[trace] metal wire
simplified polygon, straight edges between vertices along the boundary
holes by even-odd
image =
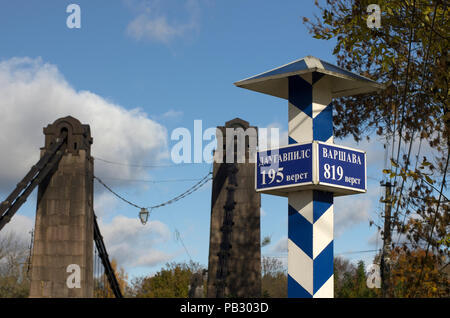
[[[108,164],[138,168],[162,168],[171,167],[182,166],[190,164],[195,164],[193,163],[188,163],[170,164],[163,164],[159,165],[153,164],[147,164],[142,165],[130,163],[131,164],[127,163],[116,162],[104,159],[98,157],[94,157],[95,160],[101,161]]]
[[[182,245],[191,262],[192,264],[193,262],[192,258],[189,252],[182,239],[180,232],[179,233],[178,229],[175,229],[175,232],[176,240],[180,242]]]
[[[117,298],[124,298],[118,282],[115,271],[110,262],[109,258],[97,221],[96,216],[94,211],[94,240],[95,244],[98,254],[101,259],[104,270],[105,275],[105,287],[107,281],[111,290],[113,295]]]
[[[160,204],[152,206],[146,207],[149,209],[153,209],[165,206],[171,204],[180,200],[186,197],[199,189],[209,181],[212,180],[212,176],[211,178],[212,173],[210,172],[193,186],[189,189],[176,197],[170,200]]]
[[[139,206],[129,201],[118,194],[105,184],[102,180],[95,176],[92,177],[95,179],[109,191],[117,197],[123,201],[137,208],[141,209],[142,207]]]
[[[127,182],[133,182],[152,183],[156,184],[158,183],[162,183],[181,182],[190,182],[202,180],[200,178],[196,178],[180,179],[161,179],[157,180],[141,179],[128,179],[116,178],[112,178],[106,177],[108,178],[103,178],[103,180],[111,180]]]
[[[212,172],[209,172],[208,174],[190,188],[181,194],[177,196],[172,199],[157,205],[146,207],[142,207],[126,199],[122,196],[117,193],[104,183],[99,177],[93,176],[94,180],[95,179],[109,191],[117,197],[128,204],[132,206],[140,209],[144,208],[149,209],[153,209],[162,207],[171,204],[180,200],[191,194],[199,189],[209,181],[212,179]]]

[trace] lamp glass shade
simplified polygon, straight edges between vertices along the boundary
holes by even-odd
[[[147,209],[145,208],[141,208],[140,212],[139,213],[139,217],[142,224],[145,225],[147,222],[149,215],[149,213]]]

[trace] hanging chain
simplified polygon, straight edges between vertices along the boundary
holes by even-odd
[[[157,205],[146,207],[142,207],[126,199],[114,191],[108,186],[98,177],[94,176],[94,178],[110,192],[123,201],[132,206],[140,209],[144,209],[143,208],[152,210],[158,208],[169,205],[182,199],[186,197],[199,189],[209,181],[211,180],[212,171],[208,173],[208,174],[190,188],[181,194],[167,201]]]

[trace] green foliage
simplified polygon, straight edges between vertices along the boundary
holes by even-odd
[[[448,257],[442,256],[438,254],[428,253],[422,249],[411,250],[402,248],[395,248],[391,253],[390,257],[391,261],[391,295],[394,297],[428,297],[446,298],[450,297],[450,275],[443,270],[449,261]],[[423,277],[419,286],[416,286],[416,277],[421,274]]]
[[[0,298],[28,298],[30,291],[30,282],[27,277],[23,278],[19,278],[14,275],[13,276],[3,277],[0,278]]]
[[[199,263],[190,262],[189,264],[185,263],[177,263],[173,262],[171,263],[167,263],[164,268],[157,272],[154,276],[148,277],[135,278],[132,282],[132,287],[129,293],[132,296],[140,298],[187,298],[188,296],[190,280],[193,273],[197,272],[203,268]]]
[[[275,274],[268,274],[262,277],[262,297],[269,298],[287,298],[287,274],[280,272]]]
[[[339,298],[368,298],[379,297],[380,293],[379,289],[372,289],[368,288],[366,283],[367,279],[364,262],[359,260],[356,267],[347,260],[339,257],[334,258],[334,297]],[[262,257],[262,297],[287,298],[287,272],[281,261],[275,258],[267,257]]]
[[[386,151],[391,155],[390,168],[383,171],[394,187],[390,198],[385,198],[382,202],[391,203],[392,211],[390,222],[392,232],[402,237],[402,243],[393,239],[391,249],[398,243],[406,250],[413,251],[425,246],[425,255],[422,259],[421,270],[410,275],[408,279],[413,280],[411,295],[418,294],[424,278],[424,263],[429,253],[445,257],[450,256],[446,242],[450,220],[450,205],[443,191],[447,189],[447,177],[450,155],[450,110],[449,95],[450,71],[449,38],[450,30],[448,1],[436,0],[326,0],[326,6],[316,2],[321,14],[313,21],[305,17],[304,22],[315,39],[336,40],[334,52],[339,66],[385,84],[385,89],[379,92],[336,99],[333,103],[335,112],[333,118],[336,137],[352,136],[358,142],[374,132],[385,140]],[[379,4],[381,11],[381,28],[368,28],[367,21],[369,4]],[[420,148],[426,148],[426,155],[420,163]],[[416,262],[414,258],[405,258],[406,261]]]
[[[327,6],[322,7],[318,4],[322,16],[314,21],[304,20],[314,38],[327,40],[336,39],[337,43],[333,53],[337,56],[338,65],[386,84],[387,88],[378,94],[374,94],[338,99],[334,104],[337,113],[334,119],[337,137],[351,135],[357,140],[374,130],[380,135],[386,134],[391,135],[400,131],[406,141],[411,140],[413,130],[416,136],[426,139],[439,150],[447,143],[450,130],[446,122],[450,118],[448,100],[448,84],[450,76],[448,70],[449,58],[448,53],[449,49],[448,36],[450,32],[448,9],[442,0],[417,0],[413,1],[395,0],[361,0],[357,1],[341,0],[326,0]],[[381,9],[381,28],[370,29],[367,25],[368,14],[366,10],[369,4],[379,4]]]
[[[439,239],[438,244],[442,244],[443,245],[447,248],[449,248],[450,246],[450,234],[446,234],[446,236],[440,240]]]
[[[363,261],[359,261],[356,267],[347,260],[337,257],[334,259],[334,272],[335,298],[368,298],[379,297],[379,291],[376,289],[369,289],[366,284],[367,278],[365,271],[365,266]]]
[[[187,270],[178,265],[176,265],[169,269],[164,269],[159,272],[153,277],[148,280],[144,285],[150,292],[148,296],[151,297],[188,297],[188,288],[190,275],[190,271]]]
[[[262,241],[261,243],[261,247],[263,247],[269,245],[271,242],[271,237],[269,236],[265,236]]]
[[[106,274],[105,273],[100,277],[94,279],[94,298],[115,298],[114,293],[109,284]],[[128,275],[123,268],[118,269],[117,261],[113,258],[110,263],[113,270],[120,289],[123,295],[128,289]]]
[[[25,298],[29,296],[30,282],[28,269],[29,257],[29,249],[26,242],[21,241],[14,233],[4,236],[0,236],[0,298]]]
[[[427,244],[436,249],[438,253],[448,255],[449,248],[448,241],[448,228],[450,219],[448,199],[444,194],[441,194],[439,189],[434,186],[435,182],[431,177],[436,168],[424,156],[423,160],[415,170],[408,170],[401,165],[393,161],[393,166],[397,169],[384,169],[383,173],[393,176],[398,176],[404,181],[411,179],[415,187],[409,191],[409,195],[407,207],[411,206],[419,208],[415,211],[415,216],[410,218],[404,223],[394,219],[393,224],[401,234],[404,234],[414,249],[421,247],[423,243]],[[394,196],[390,200],[394,205],[403,198]],[[412,211],[406,208],[405,215],[409,215]],[[430,235],[430,225],[433,229],[434,235]]]
[[[269,298],[287,298],[287,274],[286,269],[283,264],[279,259],[271,257],[263,257],[261,262],[262,268],[262,279],[261,283],[262,289],[262,297]]]

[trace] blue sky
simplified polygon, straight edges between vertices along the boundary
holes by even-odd
[[[316,11],[312,1],[216,1],[212,0],[168,1],[149,0],[81,1],[46,0],[42,1],[0,0],[0,84],[1,135],[10,134],[10,138],[0,138],[0,148],[15,149],[2,155],[0,194],[4,198],[39,157],[39,147],[43,146],[42,128],[62,116],[72,115],[91,127],[94,139],[93,156],[114,162],[140,165],[171,164],[169,153],[175,142],[170,139],[171,132],[177,127],[185,127],[193,132],[194,120],[202,120],[204,129],[221,125],[237,116],[259,127],[279,127],[283,133],[287,131],[287,101],[235,87],[234,82],[309,55],[334,63],[334,41],[314,40],[302,22],[303,15],[311,18]],[[186,198],[171,205],[152,211],[149,224],[142,226],[137,221],[138,210],[118,200],[99,185],[95,185],[95,207],[110,255],[116,258],[131,276],[152,274],[169,261],[188,261],[189,257],[176,235],[178,231],[192,259],[206,266],[208,261],[211,183]],[[376,249],[376,229],[369,227],[369,218],[378,221],[381,170],[384,164],[382,143],[374,137],[371,142],[354,143],[351,139],[334,140],[339,144],[366,150],[368,154],[368,194],[335,199],[335,254]],[[150,169],[110,164],[97,160],[94,173],[123,196],[141,206],[152,206],[173,198],[193,185],[195,181],[152,183],[135,180],[200,179],[210,171],[209,163]],[[261,237],[270,236],[272,243],[262,249],[262,254],[280,257],[285,261],[287,229],[287,199],[263,194],[262,200]],[[8,227],[10,231],[27,232],[35,221],[35,192]],[[81,7],[81,29],[68,29],[66,7],[73,2]],[[371,261],[374,253],[343,254],[349,259]]]

